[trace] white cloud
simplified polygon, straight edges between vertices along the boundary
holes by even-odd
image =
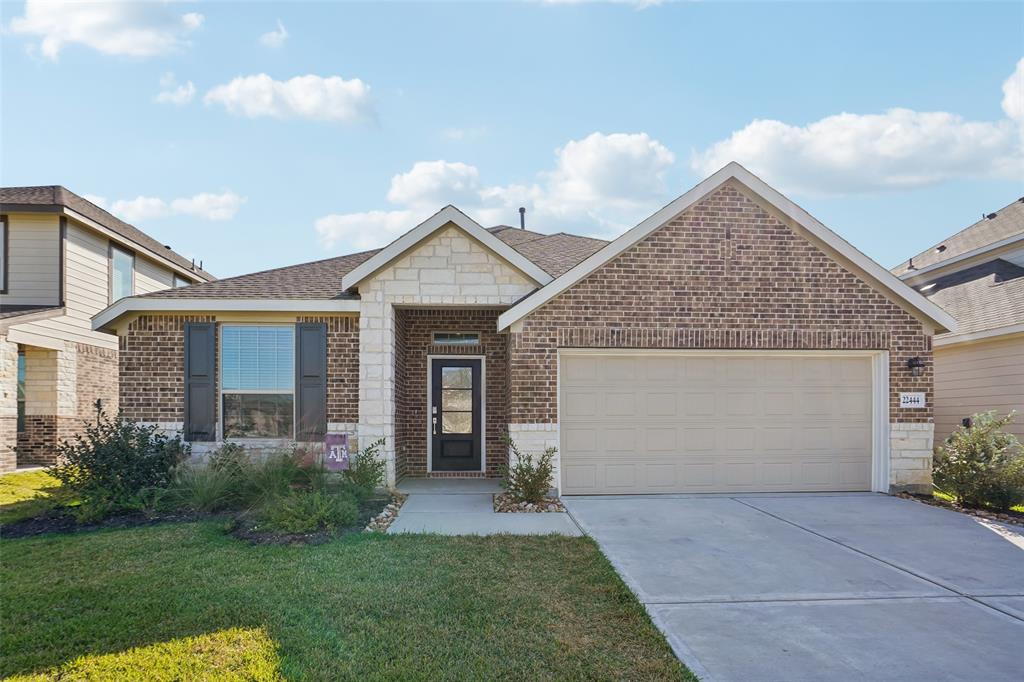
[[[221,105],[231,113],[252,118],[267,116],[279,118],[303,118],[326,121],[351,122],[372,118],[374,114],[369,85],[359,79],[346,80],[338,76],[324,77],[314,75],[298,76],[286,81],[276,81],[265,73],[251,76],[240,76],[228,83],[214,87],[204,97],[204,103]]]
[[[101,197],[87,196],[86,198],[128,222],[139,222],[168,217],[174,215],[186,215],[210,221],[223,221],[232,219],[247,199],[231,191],[227,191],[220,194],[200,193],[191,197],[179,198],[168,201],[157,197],[139,196],[133,199],[113,201],[108,208],[106,200]]]
[[[12,32],[40,37],[39,48],[45,57],[56,60],[64,46],[71,44],[82,44],[105,54],[147,57],[167,53],[187,45],[186,36],[203,24],[203,15],[196,13],[176,13],[170,3],[121,1],[99,2],[77,2],[69,0],[26,0],[24,15],[13,19],[10,24]]]
[[[259,42],[266,47],[277,49],[283,47],[289,36],[289,34],[281,21],[277,19],[277,29],[263,34],[259,37]]]
[[[1003,84],[1003,109],[1008,118],[997,121],[969,121],[956,114],[945,112],[920,112],[898,107],[879,114],[840,113],[801,127],[774,120],[756,120],[692,157],[691,165],[699,175],[708,175],[731,161],[738,161],[781,190],[814,195],[834,195],[928,186],[958,178],[1006,177],[1019,179],[1024,173],[1024,60],[1019,61],[1014,74]]]
[[[188,81],[183,84],[178,84],[173,73],[166,73],[160,80],[160,86],[161,90],[154,98],[157,103],[167,103],[180,106],[191,102],[195,95],[196,89],[192,81]]]
[[[1024,57],[1018,61],[1014,72],[1004,83],[1002,87],[1003,95],[1002,108],[1005,114],[1010,118],[1024,123]]]
[[[485,135],[487,131],[486,126],[478,126],[467,128],[460,128],[452,127],[442,130],[441,135],[444,139],[451,141],[466,141],[479,139]]]
[[[663,177],[676,158],[669,150],[646,134],[610,134],[594,133],[582,139],[571,141],[557,151],[554,170],[538,174],[539,181],[527,184],[487,185],[481,182],[479,170],[470,164],[440,160],[416,162],[409,171],[393,176],[387,198],[396,209],[343,214],[331,214],[316,221],[315,228],[325,248],[365,249],[385,244],[409,230],[446,204],[453,203],[484,224],[517,223],[519,205],[528,208],[528,227],[545,231],[567,230],[603,236],[617,235],[623,228],[634,224],[664,203],[666,189]]]
[[[170,204],[172,212],[180,214],[189,215],[211,221],[224,221],[232,219],[247,199],[247,198],[230,191],[221,194],[201,193],[188,198],[174,199]]]

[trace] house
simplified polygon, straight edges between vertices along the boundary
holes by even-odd
[[[95,420],[98,406],[111,415],[118,409],[117,337],[92,330],[90,318],[120,298],[214,279],[187,259],[85,199],[59,186],[0,188],[0,446],[0,473],[14,470],[17,465],[49,464],[54,461],[56,441],[78,432],[84,421]]]
[[[937,335],[934,341],[936,438],[944,439],[973,414],[993,410],[1004,414],[1016,409],[1018,416],[1008,429],[1024,441],[1024,201],[1023,197],[892,269],[903,281],[949,312],[957,321],[956,332]]]
[[[120,336],[121,407],[129,417],[181,433],[199,452],[227,439],[258,446],[296,441],[321,442],[326,431],[346,435],[350,449],[383,437],[389,484],[408,476],[494,477],[508,460],[506,433],[527,453],[555,445],[559,451],[557,483],[562,494],[609,493],[929,489],[932,448],[932,337],[954,329],[953,318],[745,169],[733,162],[610,243],[561,233],[546,235],[508,227],[485,228],[449,205],[384,248],[119,300],[93,318],[93,327]]]

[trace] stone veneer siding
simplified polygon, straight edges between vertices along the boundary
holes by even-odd
[[[454,225],[449,223],[360,284],[359,413],[359,437],[362,442],[385,438],[383,457],[387,463],[387,484],[394,485],[398,476],[395,446],[397,399],[403,388],[395,381],[400,362],[396,357],[396,307],[416,307],[463,306],[488,307],[509,306],[537,288],[536,283]]]
[[[17,363],[18,347],[16,343],[9,342],[5,335],[0,335],[0,474],[11,472],[16,469],[17,422]]]
[[[497,318],[502,310],[489,309],[397,309],[396,314],[396,460],[398,476],[427,476],[427,389],[428,355],[485,355],[484,368],[485,456],[486,477],[496,477],[507,460],[507,447],[503,444],[508,425],[508,360],[507,335],[496,333]],[[432,345],[432,332],[478,332],[482,343],[478,346]],[[478,472],[440,472],[435,476],[451,476],[482,475]]]
[[[930,482],[931,408],[911,410],[898,407],[899,391],[924,391],[929,407],[933,403],[931,337],[920,322],[768,212],[730,182],[513,326],[510,345],[510,432],[538,444],[557,441],[557,348],[782,349],[889,350],[892,483],[898,487],[923,487]],[[921,375],[914,378],[905,363],[913,355],[925,361]],[[919,442],[903,443],[898,428],[911,423]],[[928,452],[928,469],[923,468],[924,451]]]

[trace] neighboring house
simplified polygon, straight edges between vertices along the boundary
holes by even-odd
[[[94,327],[120,335],[121,406],[128,416],[184,435],[198,452],[228,440],[259,446],[322,441],[325,431],[346,433],[351,450],[383,436],[389,484],[405,476],[496,476],[508,460],[506,433],[526,452],[558,447],[558,487],[563,494],[608,493],[930,489],[932,434],[932,336],[953,329],[954,319],[742,167],[731,163],[611,243],[561,233],[550,236],[508,227],[486,229],[448,205],[385,248],[121,300],[93,318]],[[924,407],[901,406],[900,392],[924,393]]]
[[[943,308],[957,320],[957,332],[938,335],[935,340],[935,410],[936,438],[945,439],[966,419],[976,413],[993,410],[1004,414],[1016,409],[1018,416],[1008,429],[1024,441],[1024,201],[1023,197],[892,269],[900,278]]]
[[[84,420],[95,420],[98,399],[106,413],[115,414],[118,404],[117,337],[92,330],[90,318],[120,298],[214,279],[193,263],[97,206],[59,186],[0,188],[0,383],[0,473],[12,471],[17,464],[51,464],[54,460],[56,442],[79,431]]]

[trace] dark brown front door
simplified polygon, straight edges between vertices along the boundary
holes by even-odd
[[[432,471],[480,471],[482,462],[481,441],[482,430],[481,407],[481,359],[431,359],[431,384],[430,425],[432,444]]]

